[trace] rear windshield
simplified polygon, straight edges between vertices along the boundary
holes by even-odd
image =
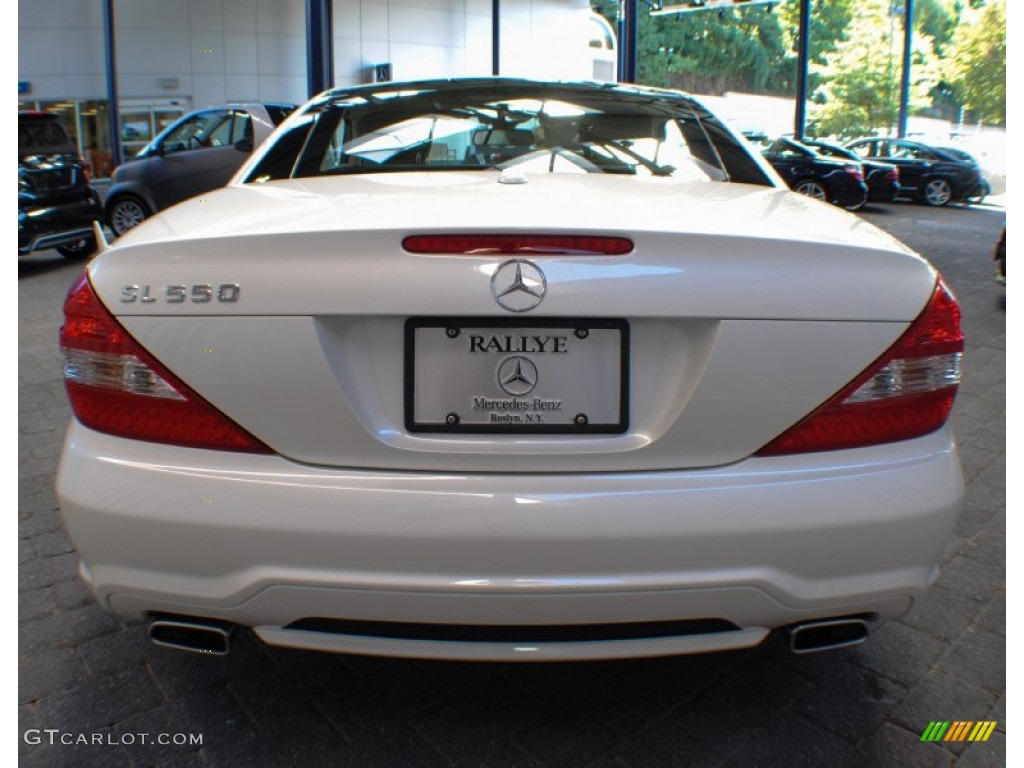
[[[62,127],[55,118],[36,117],[30,118],[20,116],[19,121],[18,140],[19,150],[28,150],[39,151],[43,150],[60,151],[68,150],[72,146],[70,140]]]
[[[820,143],[810,143],[810,148],[819,154],[828,157],[841,158],[859,161],[861,160],[854,152],[835,145]]]
[[[311,110],[279,138],[246,179],[257,183],[285,178],[406,171],[514,169],[527,173],[603,173],[712,181],[732,180],[763,184],[770,183],[748,153],[717,120],[692,100],[666,92],[637,92],[598,87],[517,82],[509,83],[444,84],[407,89],[361,89],[340,93]]]
[[[934,147],[933,149],[944,159],[949,159],[972,164],[976,164],[975,158],[967,152],[959,149],[948,147]]]

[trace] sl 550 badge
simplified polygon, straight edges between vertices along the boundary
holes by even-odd
[[[125,285],[121,292],[120,301],[124,303],[150,303],[161,301],[168,303],[207,303],[212,302],[231,303],[239,301],[240,284],[221,284],[216,286],[209,284],[186,285],[182,284],[170,284],[163,287],[162,293],[160,287],[156,287],[156,292],[152,291],[150,285]]]

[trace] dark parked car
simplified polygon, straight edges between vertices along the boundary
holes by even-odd
[[[860,162],[826,157],[805,144],[783,137],[772,141],[761,153],[794,191],[852,210],[862,207],[867,199],[867,186],[864,180]]]
[[[983,181],[980,168],[972,158],[964,160],[946,150],[904,139],[874,137],[856,140],[846,146],[863,159],[894,164],[900,169],[901,196],[908,196],[931,206],[943,206],[953,200],[966,200],[976,193]]]
[[[820,154],[832,158],[861,163],[863,176],[868,187],[868,200],[872,202],[892,202],[900,192],[900,180],[899,169],[896,165],[859,157],[856,153],[839,145],[825,141],[808,139],[802,143],[810,147]]]
[[[290,104],[238,104],[199,110],[182,117],[158,135],[132,159],[115,170],[106,200],[105,220],[116,235],[122,234],[156,212],[196,195],[224,186],[249,155],[296,107]]]
[[[87,168],[76,147],[60,124],[57,115],[41,112],[18,112],[19,181],[18,242],[19,255],[55,247],[64,256],[71,258],[87,256],[96,248],[92,222],[100,219],[102,208],[98,195],[90,186]]]
[[[972,203],[979,204],[991,193],[991,186],[982,169],[982,177],[978,186],[970,193],[966,195],[965,200]],[[942,146],[936,148],[946,153],[950,154],[955,158],[967,163],[971,163],[980,166],[974,156],[968,152],[959,148]]]

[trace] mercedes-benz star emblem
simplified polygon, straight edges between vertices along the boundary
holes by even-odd
[[[545,275],[534,263],[524,259],[512,259],[501,264],[493,274],[491,280],[491,291],[497,303],[504,308],[513,312],[526,312],[540,304],[545,295],[547,285]]]
[[[526,357],[518,356],[513,356],[505,359],[498,365],[497,376],[498,384],[505,393],[514,397],[520,397],[529,394],[536,386],[538,378],[537,369],[534,363]]]

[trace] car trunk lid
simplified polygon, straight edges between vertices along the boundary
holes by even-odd
[[[490,173],[455,173],[428,182],[421,173],[232,188],[170,211],[130,232],[91,272],[98,294],[136,338],[182,380],[270,447],[297,461],[334,466],[457,471],[628,471],[720,465],[747,457],[847,384],[898,337],[929,299],[935,276],[925,262],[860,220],[785,191],[727,184],[683,185],[594,176],[531,178],[532,194],[511,198]],[[532,254],[528,261],[547,281],[542,302],[527,311],[508,311],[497,302],[493,282],[502,265],[521,257],[495,253],[413,254],[401,247],[405,236],[471,232],[604,235],[633,241],[628,255]],[[523,348],[523,339],[566,337],[564,344],[578,346],[577,331],[606,336],[602,353],[563,376],[552,368],[543,348]],[[553,388],[520,394],[503,389],[498,374],[517,356],[530,362]],[[452,412],[462,421],[469,413],[484,430],[462,431],[437,418]],[[514,402],[536,397],[567,409],[521,408]],[[505,421],[522,410],[544,416],[541,422]],[[605,210],[611,201],[631,200],[628,215]],[[481,338],[478,362],[468,363],[474,336]],[[465,347],[445,350],[450,329]],[[599,410],[603,431],[586,430]],[[558,430],[536,430],[553,415]]]

